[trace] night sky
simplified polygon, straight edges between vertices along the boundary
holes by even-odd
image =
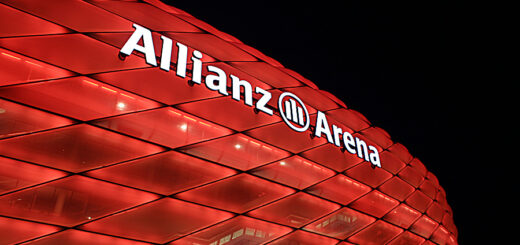
[[[327,1],[281,5],[275,1],[244,2],[214,1],[201,3],[197,1],[172,1],[173,5],[250,45],[314,82],[321,89],[331,92],[346,103],[348,107],[361,112],[376,126],[383,128],[391,135],[394,142],[400,142],[432,172],[436,175],[447,193],[447,199],[454,212],[455,223],[459,230],[459,244],[498,244],[498,237],[506,236],[503,222],[507,219],[506,196],[514,194],[506,189],[506,182],[512,181],[505,173],[517,168],[518,161],[501,145],[508,145],[499,137],[512,134],[515,127],[502,113],[505,104],[498,101],[509,98],[503,84],[513,82],[499,76],[507,63],[497,55],[507,51],[501,39],[503,25],[497,25],[497,19],[502,17],[490,6],[467,4],[457,1],[388,1],[375,3],[349,1],[341,5]]]

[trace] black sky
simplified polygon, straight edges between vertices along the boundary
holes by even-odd
[[[505,195],[509,193],[505,188],[506,174],[516,162],[509,162],[501,158],[506,150],[495,146],[506,143],[498,139],[499,135],[512,134],[514,130],[505,118],[501,110],[505,104],[497,102],[509,95],[503,85],[511,82],[499,75],[508,65],[501,57],[502,53],[508,52],[503,41],[503,17],[494,6],[458,1],[343,1],[339,4],[328,1],[316,1],[291,5],[280,1],[207,1],[171,1],[173,5],[252,46],[316,83],[322,89],[331,92],[352,108],[364,114],[373,124],[386,130],[395,142],[402,143],[434,173],[447,192],[448,201],[454,211],[455,224],[459,227],[459,244],[498,244],[498,237],[505,236],[501,222],[508,219],[504,214]]]

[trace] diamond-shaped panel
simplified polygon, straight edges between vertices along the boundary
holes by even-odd
[[[8,218],[0,217],[0,241],[3,244],[13,244],[22,242],[31,239],[59,231],[61,229],[58,227],[48,225]]]
[[[302,226],[317,218],[334,211],[340,208],[340,205],[332,203],[316,197],[300,192],[283,199],[259,208],[247,213],[251,216],[281,224],[297,228]]]
[[[152,194],[81,176],[77,175],[6,195],[0,197],[0,215],[2,215],[67,226],[74,226],[102,216],[156,199],[157,195]]]
[[[71,124],[75,121],[38,110],[12,102],[0,99],[0,139],[3,138],[10,137],[22,134],[53,128],[55,128]]]
[[[243,216],[240,216],[211,227],[176,241],[170,244],[183,245],[199,244],[203,245],[226,244],[264,244],[288,233],[292,231],[292,229],[287,227]]]
[[[175,109],[167,107],[143,112],[125,115],[113,118],[109,118],[94,123],[106,128],[166,146],[174,148],[199,142],[231,134],[231,130]]]
[[[240,175],[232,177],[201,187],[175,195],[175,197],[194,202],[238,213],[242,213],[275,200],[279,199],[294,192],[291,188],[286,187],[246,174],[240,174]]]
[[[234,170],[177,152],[170,151],[168,152],[155,155],[92,171],[86,173],[87,175],[113,182],[166,195],[182,191],[223,178],[227,177],[236,173]]]
[[[34,36],[28,37],[4,38],[0,39],[0,45],[13,51],[38,59],[43,60],[54,65],[61,67],[80,73],[85,74],[118,70],[124,69],[141,68],[147,66],[142,58],[134,56],[130,56],[125,59],[125,62],[121,62],[117,55],[119,50],[113,47],[81,34],[66,34],[62,35]]]
[[[343,175],[337,175],[312,187],[305,191],[345,205],[353,201],[367,193],[370,192],[371,188],[361,183],[354,180]],[[343,191],[348,190],[350,191]]]
[[[0,157],[0,194],[14,191],[19,189],[38,184],[49,181],[66,176],[67,174],[65,172],[23,162],[14,160],[8,158]]]
[[[284,158],[288,157],[289,153],[280,149],[251,138],[241,134],[233,135],[218,139],[189,146],[181,149],[182,151],[195,156],[229,166],[242,170],[246,170]]]
[[[206,207],[174,199],[169,198],[165,198],[149,204],[96,221],[81,226],[82,229],[113,235],[126,237],[135,239],[157,243],[164,243],[195,231],[222,221],[231,218],[232,214]]]
[[[340,239],[344,239],[348,237],[358,231],[375,221],[375,218],[361,213],[348,208],[344,208],[340,210],[335,212],[304,227],[304,230],[306,230],[332,237]]]
[[[73,229],[70,229],[39,239],[30,242],[31,245],[46,245],[63,244],[86,245],[96,244],[97,245],[145,245],[149,243],[135,241],[108,236]]]
[[[265,178],[299,189],[303,189],[309,186],[334,175],[334,171],[312,162],[298,156],[294,156],[251,170],[252,174]]]
[[[16,84],[20,83],[59,78],[73,76],[74,73],[51,65],[5,49],[0,48],[0,65],[4,68],[0,70],[0,86]]]
[[[0,154],[19,159],[73,172],[79,172],[101,166],[115,163],[160,152],[163,148],[92,126],[82,124],[29,135],[0,140]]]
[[[75,118],[81,120],[88,120],[148,109],[159,107],[161,104],[144,98],[140,96],[121,90],[86,77],[74,77],[50,81],[5,87],[0,89],[0,96],[24,103],[47,110],[63,115]]]
[[[322,236],[308,232],[307,232],[300,230],[296,230],[296,231],[289,234],[269,244],[277,245],[296,244],[314,244],[329,245],[333,245],[338,243],[338,240]]]

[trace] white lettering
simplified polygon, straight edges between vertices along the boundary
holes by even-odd
[[[342,133],[342,129],[336,126],[337,125],[332,125],[334,140],[334,144],[339,147],[341,146],[340,137],[340,136]]]
[[[272,115],[273,115],[273,110],[270,109],[266,107],[267,103],[269,102],[272,97],[272,94],[269,92],[261,88],[257,87],[255,89],[255,93],[264,95],[257,101],[255,108],[267,114]]]
[[[379,155],[377,150],[375,146],[370,145],[369,148],[369,150],[373,151],[370,154],[370,162],[374,165],[378,167],[381,167]]]
[[[152,36],[151,31],[147,29],[136,24],[132,24],[135,29],[132,35],[127,41],[123,47],[120,52],[128,56],[135,50],[145,54],[146,63],[157,67],[157,63],[154,49]],[[143,46],[141,46],[137,43],[143,38]]]
[[[237,77],[233,75],[230,75],[230,76],[232,80],[232,98],[238,101],[240,101],[241,93],[241,87],[243,87],[244,91],[244,102],[246,105],[253,106],[252,89],[251,85],[248,81],[242,80],[241,80]]]
[[[201,84],[202,76],[202,61],[199,59],[202,59],[202,55],[200,51],[194,50],[193,53],[191,60],[193,61],[193,66],[192,77],[191,81],[198,84]]]
[[[322,133],[325,133],[328,142],[334,144],[331,133],[326,117],[324,113],[320,111],[318,111],[316,120],[315,135],[315,136],[320,137],[321,137]]]
[[[366,161],[369,161],[369,159],[367,147],[366,143],[362,140],[356,137],[355,140],[356,140],[357,152],[359,158],[363,158],[363,156]]]
[[[162,41],[163,41],[161,57],[160,66],[160,68],[166,71],[169,71],[170,69],[171,58],[172,50],[172,41],[170,38],[163,36],[161,36]]]
[[[348,152],[352,154],[356,154],[355,144],[355,140],[353,136],[348,132],[344,132],[343,135],[343,139],[344,147],[346,148]]]
[[[211,90],[218,91],[219,91],[219,93],[224,95],[228,95],[227,88],[227,77],[225,72],[219,68],[214,66],[207,66],[207,70],[210,72],[213,72],[217,74],[217,75],[208,74],[205,79],[205,83],[207,88]]]
[[[176,44],[178,47],[178,51],[176,69],[176,75],[180,77],[184,78],[186,77],[187,57],[187,53],[188,51],[187,46],[178,42]]]

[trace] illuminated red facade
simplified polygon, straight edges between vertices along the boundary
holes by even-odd
[[[54,1],[0,0],[0,238],[0,244],[22,243],[41,244],[206,244],[457,244],[457,233],[445,192],[434,175],[401,144],[393,142],[388,134],[329,93],[321,90],[312,82],[255,49],[197,19],[183,11],[154,0],[134,1]],[[248,82],[252,87],[268,91],[273,97],[265,106],[273,111],[273,116],[245,103],[245,95],[239,101],[201,84],[190,82],[194,75],[193,51],[202,52],[203,79],[212,74],[205,68],[212,66]],[[326,116],[328,127],[334,125],[377,150],[381,168],[329,140],[324,135],[311,137],[320,113]],[[152,32],[156,62],[160,60],[165,36],[173,41],[170,71],[148,64],[144,52],[134,51],[128,56],[121,55],[121,50],[135,31],[134,23]],[[278,97],[285,92],[293,93],[305,103],[311,126],[304,132],[293,131],[283,119],[277,103]],[[176,43],[186,44],[188,57],[185,77],[176,75],[178,65]],[[253,93],[255,106],[262,97],[262,93]],[[231,78],[224,88],[231,94]]]

